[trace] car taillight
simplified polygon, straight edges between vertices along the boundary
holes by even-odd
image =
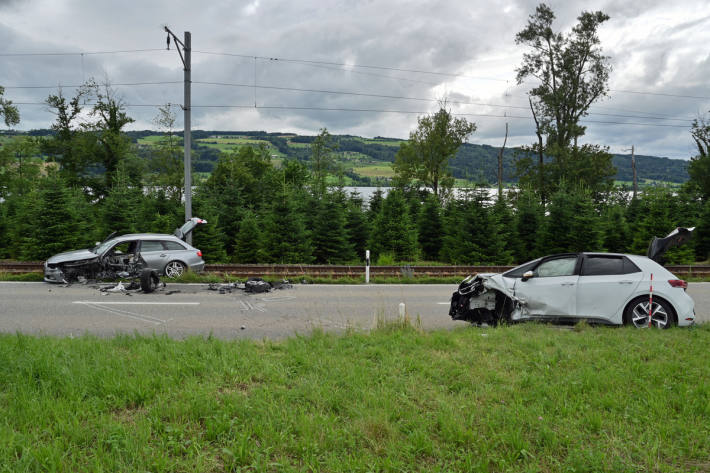
[[[668,281],[671,286],[674,287],[680,287],[684,289],[687,289],[688,283],[683,280],[673,279]]]
[[[202,257],[203,256],[201,250],[197,250],[197,255],[198,257]]]

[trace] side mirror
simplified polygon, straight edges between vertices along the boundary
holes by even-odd
[[[521,279],[522,281],[526,281],[534,276],[534,275],[533,271],[528,271],[524,273]]]
[[[96,241],[95,246],[99,246],[101,243],[102,242],[97,242]]]

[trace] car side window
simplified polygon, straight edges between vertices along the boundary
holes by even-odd
[[[124,241],[115,245],[110,251],[110,253],[115,255],[126,254],[135,254],[137,247],[137,241]]]
[[[546,277],[569,276],[574,274],[577,258],[578,257],[566,257],[562,258],[558,258],[545,261],[540,264],[534,271],[534,276],[539,277]]]
[[[163,246],[160,241],[143,240],[141,244],[141,252],[163,251],[164,250]]]
[[[584,276],[611,275],[616,275],[632,273],[640,271],[636,265],[623,256],[594,255],[585,257],[582,264],[581,275]]]
[[[522,278],[524,273],[530,270],[538,263],[539,259],[537,259],[513,269],[503,274],[504,277],[509,278]]]
[[[187,249],[179,243],[172,241],[162,241],[163,244],[167,250],[170,250],[179,251]]]

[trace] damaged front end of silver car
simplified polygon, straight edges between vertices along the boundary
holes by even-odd
[[[461,320],[476,324],[497,325],[501,323],[510,322],[519,318],[523,310],[523,304],[512,295],[512,289],[508,287],[504,279],[497,275],[476,274],[468,277],[462,281],[452,296],[449,313],[453,320]]]

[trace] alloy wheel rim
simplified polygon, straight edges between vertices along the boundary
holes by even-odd
[[[182,265],[178,263],[174,262],[172,262],[167,265],[165,269],[166,274],[169,278],[173,278],[177,277],[181,275],[183,271]]]
[[[635,327],[640,328],[649,328],[649,302],[645,301],[637,304],[632,311],[631,320]],[[669,316],[663,306],[656,302],[653,302],[651,319],[652,317],[652,325],[658,328],[665,328],[669,320]]]

